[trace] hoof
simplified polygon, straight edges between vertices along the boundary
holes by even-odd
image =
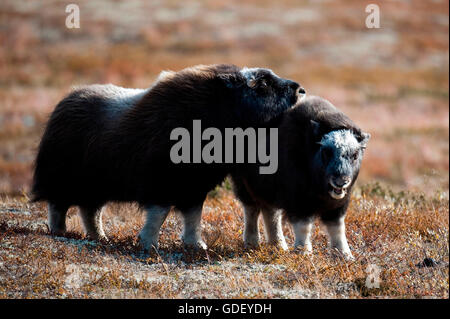
[[[355,261],[355,260],[354,256],[350,253],[346,253],[348,254],[342,254],[344,255],[344,259],[347,261]]]
[[[244,242],[244,245],[245,249],[258,249],[260,247],[259,243],[255,242],[257,243],[253,242]]]
[[[276,242],[269,242],[268,244],[273,247],[279,249],[283,251],[285,251],[289,250],[289,248],[287,244],[285,244],[287,243],[282,241],[278,241]]]
[[[105,235],[93,234],[88,234],[87,233],[86,238],[93,241],[105,242],[108,242],[109,240]]]
[[[106,244],[110,242],[109,238],[105,236],[100,236],[96,239],[92,239],[95,240],[101,243],[105,243]]]
[[[336,248],[334,248],[331,253],[334,258],[341,258],[345,260],[346,261],[354,261],[355,259],[350,251],[346,251],[344,252]]]
[[[244,239],[243,237],[244,243],[244,247],[248,249],[258,249],[260,246],[260,237],[258,234],[250,233],[251,234],[244,233]]]
[[[200,240],[194,243],[184,243],[184,247],[189,250],[200,251],[205,251],[207,250],[207,246],[205,242],[202,240]]]
[[[312,246],[311,244],[307,244],[303,245],[298,243],[295,246],[295,251],[302,253],[305,255],[311,255],[312,253]]]
[[[312,257],[312,251],[304,249],[303,247],[298,247],[294,250],[297,254],[302,255],[308,257]]]
[[[153,251],[157,251],[158,247],[159,247],[158,242],[157,240],[149,240],[146,238],[144,238],[140,233],[138,236],[138,241],[144,253],[148,254],[152,252]]]
[[[285,251],[288,251],[289,249],[288,245],[284,242],[281,242],[277,244],[277,248],[278,246],[281,250]]]
[[[64,237],[65,233],[65,230],[50,230],[49,228],[49,234],[53,237]]]

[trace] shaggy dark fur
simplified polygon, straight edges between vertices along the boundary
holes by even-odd
[[[231,168],[224,165],[190,164],[173,164],[169,158],[170,148],[176,141],[170,141],[170,132],[177,127],[184,127],[192,132],[192,121],[200,118],[203,127],[214,127],[219,128],[256,126],[277,116],[296,102],[299,85],[292,81],[279,78],[265,68],[249,71],[253,76],[251,84],[240,68],[233,65],[195,66],[178,72],[169,72],[143,95],[119,100],[121,89],[114,86],[90,86],[74,90],[58,104],[51,116],[40,144],[36,160],[32,191],[34,201],[45,200],[56,206],[62,211],[73,205],[87,207],[94,211],[109,201],[134,201],[142,205],[175,206],[182,211],[202,203],[207,192],[223,180]],[[266,85],[259,85],[264,80]]]
[[[235,194],[245,205],[267,209],[279,208],[283,210],[291,222],[308,219],[318,215],[323,220],[332,221],[337,220],[344,215],[349,204],[351,189],[358,175],[365,145],[370,135],[361,131],[361,129],[346,116],[326,100],[316,97],[303,98],[301,103],[284,113],[278,126],[279,130],[279,164],[278,171],[272,175],[259,175],[257,165],[248,165],[232,176]],[[332,173],[327,171],[327,165],[331,158],[322,162],[322,158],[328,155],[320,153],[326,150],[319,144],[325,134],[342,129],[349,129],[361,144],[359,158],[353,163],[349,170],[340,174],[351,174],[352,181],[347,190],[346,196],[341,199],[335,199],[330,196],[330,178],[340,178],[338,172],[331,166]]]

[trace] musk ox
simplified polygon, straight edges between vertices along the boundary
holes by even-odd
[[[256,167],[249,165],[238,173],[232,175],[235,193],[244,206],[245,216],[244,243],[248,246],[257,246],[259,242],[257,223],[258,215],[262,213],[268,242],[288,249],[280,226],[283,211],[293,226],[295,237],[295,246],[302,246],[308,252],[312,250],[310,236],[314,217],[318,216],[326,226],[331,240],[331,246],[341,251],[345,257],[352,258],[345,234],[344,219],[349,202],[351,191],[359,172],[362,159],[370,134],[361,131],[352,121],[329,102],[319,97],[307,97],[294,107],[283,114],[279,124],[279,169],[274,175],[259,175]]]
[[[48,220],[50,231],[56,234],[64,233],[66,212],[70,206],[78,205],[86,234],[95,239],[105,237],[101,221],[101,207],[108,202],[136,202],[148,212],[146,222],[139,236],[145,250],[157,245],[159,230],[171,208],[181,212],[184,218],[184,228],[183,239],[185,244],[205,248],[199,232],[202,204],[207,193],[225,178],[231,167],[224,165],[191,164],[185,165],[172,163],[169,156],[171,143],[170,138],[171,131],[177,127],[191,128],[193,120],[201,120],[203,125],[217,128],[257,126],[272,119],[296,103],[299,91],[305,93],[296,82],[278,77],[270,69],[256,68],[252,69],[223,64],[219,65],[201,65],[174,72],[163,72],[155,83],[148,89],[127,89],[111,85],[94,85],[78,88],[60,101],[51,115],[39,146],[35,166],[32,190],[34,201],[44,200],[48,202]]]

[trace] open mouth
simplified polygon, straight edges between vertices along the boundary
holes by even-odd
[[[341,199],[345,197],[347,193],[347,189],[346,188],[342,188],[336,187],[330,184],[330,188],[329,192],[330,196],[334,199]]]

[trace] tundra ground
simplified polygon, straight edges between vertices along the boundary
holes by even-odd
[[[222,187],[211,193],[204,206],[202,231],[209,248],[206,253],[187,252],[179,239],[181,228],[178,216],[171,214],[162,227],[159,251],[150,255],[143,255],[135,237],[144,223],[144,214],[133,205],[109,205],[103,217],[109,242],[88,241],[83,235],[76,209],[71,209],[68,218],[68,233],[66,237],[51,237],[46,226],[46,210],[44,205],[29,205],[25,198],[3,198],[0,207],[0,298],[252,298],[448,298],[449,276],[449,202],[441,193],[429,198],[422,195],[393,192],[378,185],[368,185],[355,191],[347,219],[347,235],[356,260],[348,263],[328,250],[326,236],[318,223],[313,233],[313,254],[309,256],[292,249],[286,252],[263,245],[259,249],[246,250],[242,244],[243,215],[239,203],[227,189]],[[288,243],[292,247],[294,235],[286,222],[284,228]]]

